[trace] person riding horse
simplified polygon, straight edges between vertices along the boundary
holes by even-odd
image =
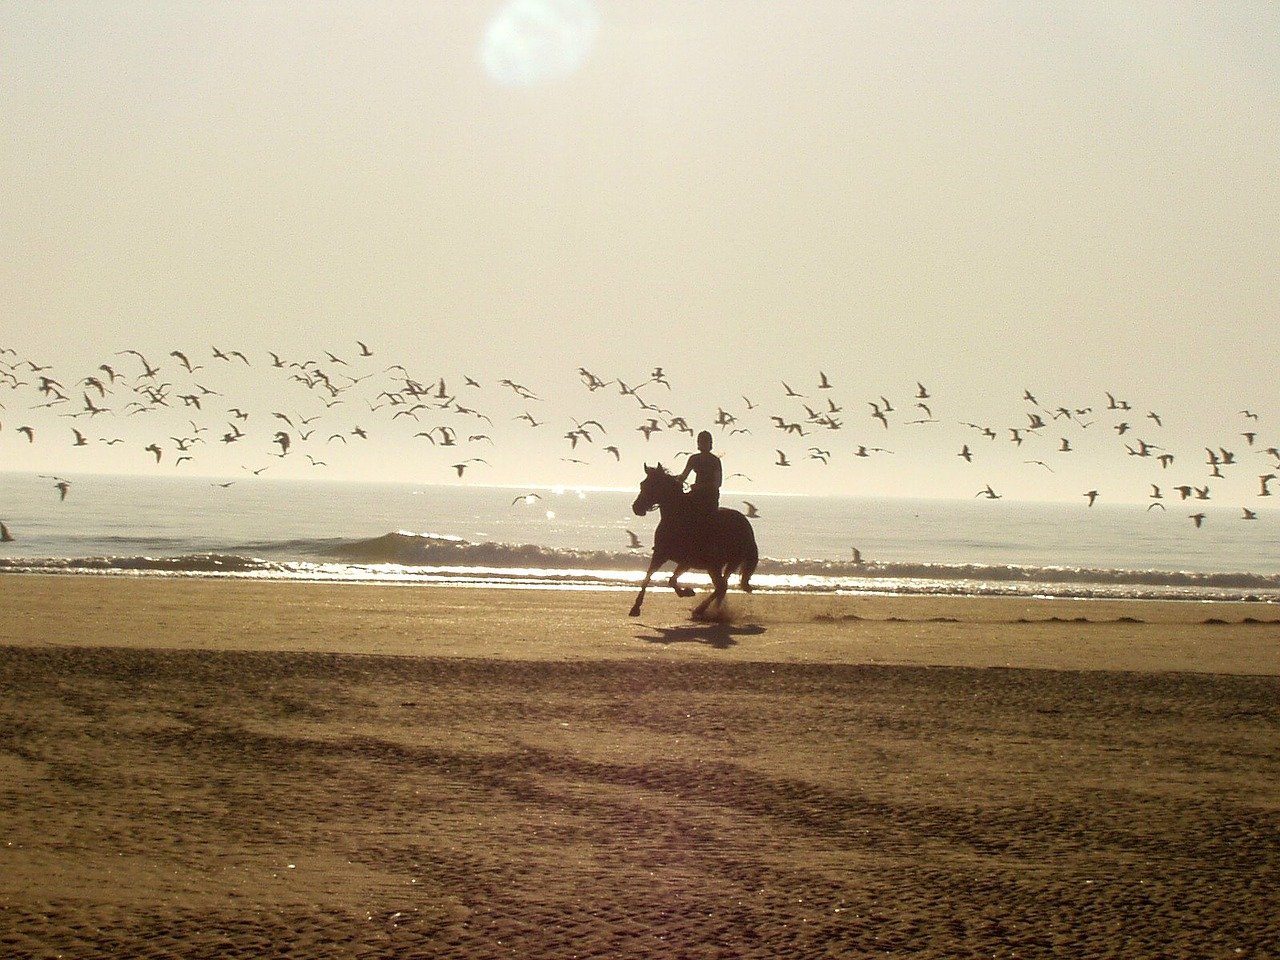
[[[679,584],[678,579],[682,572],[691,569],[705,570],[712,582],[713,592],[693,610],[694,619],[702,618],[711,606],[724,603],[729,577],[736,572],[741,574],[740,587],[748,593],[751,589],[750,579],[758,564],[759,553],[750,521],[739,511],[718,506],[720,467],[718,459],[710,454],[711,436],[705,432],[699,437],[700,455],[692,458],[683,475],[670,474],[659,464],[654,467],[645,466],[645,475],[631,510],[639,517],[657,508],[661,518],[654,534],[654,552],[629,615],[638,617],[649,584],[655,572],[667,562],[677,563],[668,585],[681,597],[690,596],[693,591]],[[682,477],[696,471],[699,482],[695,484],[699,500],[684,492]]]
[[[684,470],[677,478],[682,484],[692,472],[695,478],[688,495],[697,522],[704,527],[715,519],[719,506],[719,497],[722,480],[722,467],[720,458],[711,452],[713,438],[709,431],[704,430],[697,435],[698,453],[691,455]]]

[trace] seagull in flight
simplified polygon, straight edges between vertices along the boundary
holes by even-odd
[[[745,500],[741,502],[747,507],[747,511],[745,515],[748,519],[758,518],[760,516],[755,505],[752,503]]]

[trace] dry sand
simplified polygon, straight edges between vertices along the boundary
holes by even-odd
[[[770,596],[736,598],[732,624],[689,624],[690,602],[652,593],[641,619],[628,619],[629,594],[139,579],[5,577],[0,589],[0,957],[861,957],[1280,957],[1280,611],[1273,606]]]

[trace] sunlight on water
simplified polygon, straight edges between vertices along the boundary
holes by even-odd
[[[79,477],[73,499],[52,502],[40,478],[0,473],[0,485],[14,542],[0,545],[0,571],[306,579],[327,581],[634,589],[643,576],[657,515],[639,518],[630,511],[631,492],[566,490],[553,511],[531,511],[510,489],[262,480],[226,489],[195,479]],[[1271,549],[1278,514],[1268,511],[1257,524],[1235,523],[1226,507],[1200,532],[1139,509],[1075,510],[1061,504],[980,504],[759,495],[754,525],[762,557],[752,585],[766,591],[1148,597],[1273,600],[1280,596],[1280,559]],[[683,580],[706,587],[707,576],[691,572]],[[654,577],[653,588],[665,587],[670,568]]]

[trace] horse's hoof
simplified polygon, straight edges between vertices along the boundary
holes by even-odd
[[[696,591],[691,588],[683,587],[677,589],[677,595],[682,598],[687,598],[696,595]]]
[[[629,612],[629,616],[634,617],[638,617],[640,614],[640,607],[633,607]]]

